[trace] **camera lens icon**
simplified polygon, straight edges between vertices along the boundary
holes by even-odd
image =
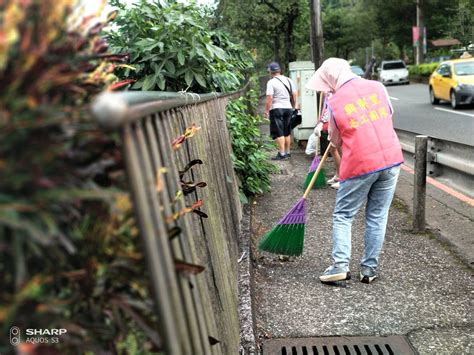
[[[21,340],[19,339],[21,338],[20,329],[17,327],[15,326],[10,328],[10,341],[11,345],[16,346],[18,346],[19,345]]]

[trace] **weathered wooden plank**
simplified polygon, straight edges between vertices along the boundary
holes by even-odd
[[[204,227],[207,244],[210,254],[210,261],[214,270],[215,281],[215,286],[217,289],[217,300],[219,328],[223,331],[225,337],[223,346],[225,353],[233,353],[238,352],[239,336],[236,332],[239,328],[237,313],[237,295],[235,267],[236,259],[233,259],[231,253],[228,243],[228,230],[226,229],[222,219],[222,209],[221,194],[218,187],[220,166],[214,161],[216,148],[213,144],[214,138],[207,133],[208,129],[206,120],[196,121],[202,128],[199,135],[192,138],[192,146],[197,157],[201,157],[205,161],[206,169],[202,169],[205,179],[208,184],[208,188],[203,189],[203,197],[207,212],[209,212],[209,218],[202,220]],[[190,126],[195,119],[187,106],[184,117],[185,125]]]
[[[232,217],[232,205],[228,202],[232,202],[228,197],[226,185],[227,185],[227,174],[225,170],[225,160],[231,158],[228,156],[224,156],[219,143],[219,131],[216,116],[209,103],[200,104],[200,109],[207,113],[202,123],[204,134],[212,152],[212,160],[210,155],[209,158],[209,164],[213,166],[211,170],[215,172],[216,182],[215,186],[218,192],[218,200],[221,207],[220,218],[226,233],[226,240],[232,260],[238,260],[237,244],[232,237],[234,228]],[[230,266],[236,266],[235,261]],[[235,275],[235,270],[232,271]]]
[[[206,261],[208,257],[200,252],[199,241],[203,239],[196,235],[196,231],[201,230],[201,222],[194,223],[191,215],[184,215],[180,220],[183,231],[183,235],[188,239],[192,256],[193,263],[206,266],[206,271],[202,274],[194,276],[190,280],[196,289],[200,300],[196,301],[202,303],[202,308],[200,311],[204,317],[207,328],[203,335],[205,341],[208,342],[210,336],[214,338],[218,337],[218,333],[209,293],[209,288],[206,281],[206,276],[212,269],[207,266]],[[185,154],[185,150],[178,150],[178,152],[173,152],[171,148],[171,140],[179,130],[173,132],[172,123],[179,126],[177,114],[173,113],[167,112],[160,114],[161,120],[156,119],[158,136],[158,140],[163,156],[163,161],[168,162],[170,169],[169,177],[176,183],[175,188],[177,192],[179,182],[178,171],[183,168],[189,162],[190,158]],[[185,202],[183,197],[176,202],[176,211],[185,207]],[[218,344],[211,347],[212,353],[218,354],[222,353],[220,345]],[[171,138],[168,141],[159,136]],[[181,160],[179,155],[184,155]],[[179,162],[182,166],[177,166]],[[181,127],[178,132],[181,133]]]
[[[240,225],[242,218],[243,209],[240,200],[238,183],[233,164],[232,159],[226,159],[225,161],[227,168],[227,173],[231,176],[233,181],[227,185],[229,193],[229,199],[233,201],[234,210],[233,211],[234,222],[236,227],[235,232],[237,239],[236,243],[238,244],[238,236],[241,230]],[[232,153],[232,147],[230,135],[228,128],[228,122],[226,118],[226,106],[229,100],[228,98],[222,98],[216,101],[216,109],[215,111],[218,116],[218,122],[220,123],[219,132],[221,132],[220,137],[220,146],[224,149],[225,155],[230,157]]]
[[[183,322],[184,316],[181,311],[181,307],[177,302],[177,283],[174,273],[174,267],[172,257],[170,253],[163,221],[156,220],[156,211],[161,211],[156,203],[151,203],[146,188],[148,178],[146,170],[150,168],[146,161],[146,156],[143,156],[138,141],[136,125],[127,125],[124,129],[124,136],[125,155],[128,174],[133,193],[134,205],[143,240],[145,245],[145,250],[149,271],[152,277],[152,289],[154,294],[159,316],[160,331],[164,339],[165,351],[170,354],[183,354],[190,350],[188,335]]]
[[[184,302],[185,314],[187,321],[194,354],[203,354],[208,353],[210,349],[207,342],[203,342],[203,338],[201,334],[198,317],[200,313],[196,307],[196,302],[191,290],[189,280],[179,272],[177,276],[180,287],[180,291]],[[144,120],[144,130],[147,149],[150,155],[150,161],[155,177],[155,187],[160,168],[165,168],[161,161],[157,145],[157,138],[154,134],[152,124],[149,117]],[[171,181],[165,176],[160,177],[163,184],[163,188],[155,192],[164,210],[164,215],[168,218],[173,215],[171,200],[168,192],[177,191],[177,186],[173,186]],[[173,252],[175,258],[186,262],[193,263],[190,253],[188,252],[189,248],[188,243],[184,235],[181,235],[171,241]],[[171,227],[178,227],[179,223],[172,221],[165,224],[168,231]]]
[[[216,125],[218,128],[217,141],[216,143],[220,150],[222,158],[223,172],[223,187],[226,192],[226,202],[230,207],[230,212],[228,216],[230,229],[229,236],[233,237],[232,244],[236,248],[232,251],[238,260],[238,237],[240,233],[240,223],[242,216],[242,210],[238,190],[238,184],[231,158],[232,148],[231,150],[230,138],[226,122],[225,111],[221,107],[226,104],[227,100],[226,98],[207,103],[213,113]]]
[[[225,344],[225,335],[222,330],[220,315],[216,312],[218,300],[218,292],[215,281],[215,271],[211,261],[211,256],[206,238],[206,233],[201,218],[193,214],[187,218],[193,225],[192,237],[194,238],[196,249],[200,263],[206,265],[206,270],[203,276],[206,282],[207,298],[208,303],[205,314],[209,318],[213,321],[213,333],[210,334],[212,337],[221,341],[221,343],[215,344],[212,348],[214,354],[223,354],[227,353],[223,349],[223,344]],[[187,144],[177,151],[175,156],[178,164],[183,167],[191,160],[198,158],[202,158],[194,150],[194,144]],[[178,132],[184,132],[187,125],[184,118],[185,113],[183,108],[173,112],[175,119],[166,121],[166,124],[178,125]],[[186,179],[194,181],[204,181],[208,182],[206,175],[201,173],[207,169],[200,165],[192,169],[186,173]],[[206,200],[205,193],[206,188],[195,192],[186,199],[188,203],[201,199]],[[207,213],[207,205],[203,208]],[[194,136],[188,143],[193,141]]]

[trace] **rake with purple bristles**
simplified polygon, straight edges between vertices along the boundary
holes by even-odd
[[[320,161],[317,155],[316,154],[309,169],[308,173],[304,182],[303,187],[305,190],[309,185],[309,184],[313,177],[320,163]],[[321,169],[313,186],[313,188],[321,188],[326,186],[326,178],[324,169]]]
[[[328,146],[314,174],[307,187],[303,196],[296,204],[278,223],[271,231],[264,236],[259,245],[259,249],[276,254],[294,256],[301,255],[303,251],[305,219],[305,201],[308,195],[316,181],[329,152],[329,146]]]

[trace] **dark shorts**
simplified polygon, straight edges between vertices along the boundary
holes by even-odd
[[[270,124],[270,134],[273,140],[279,137],[283,137],[290,136],[291,132],[290,122],[290,118],[293,111],[293,109],[288,109],[276,108],[278,109],[273,109],[269,112]]]
[[[324,154],[329,144],[328,135],[328,131],[321,131],[320,142],[320,150],[321,154]]]

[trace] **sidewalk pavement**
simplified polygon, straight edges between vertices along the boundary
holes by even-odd
[[[458,217],[463,220],[462,229],[471,228],[460,232],[462,236],[453,247],[449,242],[451,238],[443,232],[459,229],[459,224],[449,229],[449,220],[435,222],[444,227],[422,234],[412,234],[411,229],[411,217],[406,201],[410,199],[409,173],[402,171],[395,199],[391,206],[384,247],[380,257],[379,278],[371,284],[364,284],[358,281],[359,262],[363,252],[364,210],[359,211],[353,225],[351,272],[354,278],[340,286],[330,286],[320,283],[318,277],[331,263],[331,251],[332,213],[334,206],[336,191],[329,187],[312,191],[307,202],[307,218],[304,253],[287,261],[280,260],[278,256],[258,251],[257,245],[261,237],[275,226],[283,215],[296,203],[303,193],[302,185],[312,158],[305,155],[302,149],[292,150],[292,159],[277,162],[281,172],[272,176],[272,191],[254,200],[249,212],[248,231],[250,235],[251,260],[247,262],[250,267],[251,282],[246,284],[242,293],[248,292],[251,298],[256,341],[259,347],[264,339],[299,337],[405,335],[416,350],[421,354],[473,354],[473,339],[472,298],[474,291],[472,276],[472,255],[467,254],[472,245],[472,219],[465,215],[454,216],[455,212],[438,203],[438,215],[430,211],[426,214],[434,219],[447,214],[456,221]],[[330,161],[326,166],[326,175],[328,179],[334,175],[334,165]],[[243,334],[243,343],[253,337]],[[248,310],[250,305],[240,305]],[[472,213],[472,208],[467,213]]]

